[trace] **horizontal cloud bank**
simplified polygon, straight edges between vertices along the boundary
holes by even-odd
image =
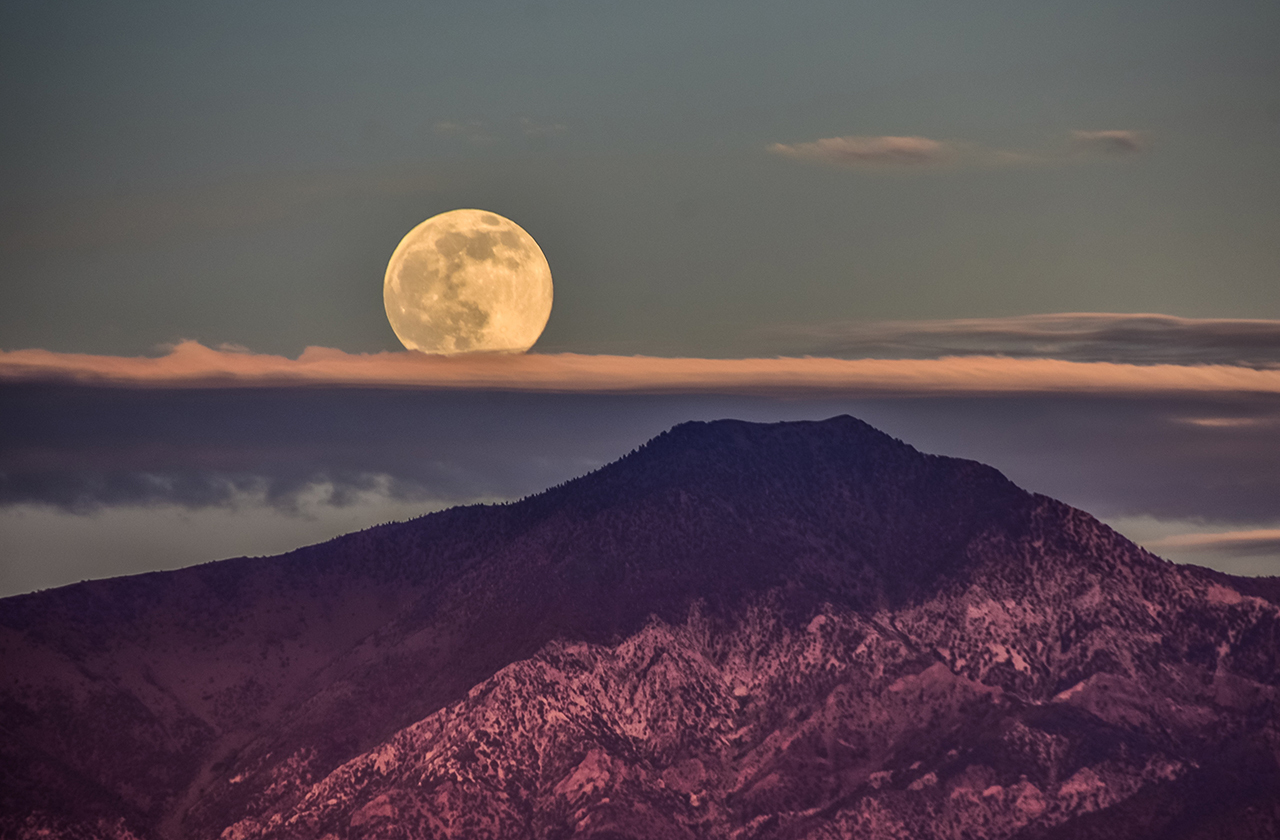
[[[1164,556],[1252,574],[1280,573],[1280,553],[1263,547],[1156,545],[1160,538],[1196,532],[1280,528],[1280,395],[1215,394],[1186,397],[1077,395],[961,395],[901,398],[549,393],[452,389],[339,387],[129,388],[45,383],[0,386],[0,593],[249,553],[272,553],[390,519],[400,519],[453,504],[521,498],[609,463],[678,422],[732,417],[760,422],[854,415],[923,451],[970,458],[993,465],[1026,489],[1051,495],[1108,520],[1137,523],[1120,529]]]
[[[816,141],[791,145],[776,143],[769,147],[769,151],[786,157],[845,165],[919,166],[943,162],[954,156],[951,147],[941,142],[918,136],[847,136],[821,139]]]
[[[1110,362],[1124,364],[1228,365],[1264,369],[1280,369],[1280,320],[1250,319],[1194,319],[1158,314],[1062,313],[996,318],[902,321],[864,323],[848,322],[772,329],[769,337],[785,345],[789,351],[820,355],[924,358],[978,354],[1017,357],[1046,357],[1081,362]]]
[[[1012,150],[991,148],[965,141],[937,140],[921,136],[883,136],[849,135],[789,144],[774,143],[767,148],[771,153],[795,159],[850,168],[917,169],[948,165],[986,167],[1051,165],[1098,158],[1129,158],[1147,150],[1148,143],[1144,133],[1131,130],[1077,130],[1070,133],[1069,141],[1059,148],[1046,150]]]
[[[1166,549],[1177,549],[1199,552],[1212,552],[1248,556],[1260,555],[1265,556],[1273,555],[1280,556],[1280,529],[1255,529],[1254,530],[1214,533],[1193,533],[1174,536],[1148,543],[1148,547],[1155,550]]]
[[[863,395],[1054,394],[1159,395],[1233,393],[1280,394],[1280,369],[1257,369],[1238,365],[1136,364],[1039,358],[975,356],[928,359],[845,359],[816,357],[788,358],[721,359],[559,354],[432,356],[409,352],[350,354],[334,349],[310,347],[297,360],[231,348],[213,349],[186,340],[159,358],[68,354],[35,349],[0,352],[0,382],[56,382],[133,387],[248,387],[320,385],[438,389],[475,389],[562,393],[695,393],[751,395]]]

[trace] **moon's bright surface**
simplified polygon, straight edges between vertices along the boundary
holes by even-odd
[[[436,215],[413,228],[397,246],[388,264],[384,282],[384,305],[392,328],[406,348],[427,353],[449,355],[470,352],[525,352],[537,341],[549,318],[553,294],[550,268],[540,248],[528,233],[509,219],[481,209],[459,209]]]

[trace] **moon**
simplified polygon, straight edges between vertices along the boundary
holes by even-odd
[[[549,318],[553,294],[551,273],[546,258],[534,239],[516,223],[495,213],[476,209],[458,209],[430,217],[406,234],[391,256],[384,279],[384,304],[391,327],[406,348],[432,354],[451,355],[475,352],[524,353],[537,341]]]

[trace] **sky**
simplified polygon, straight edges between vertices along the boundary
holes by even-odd
[[[852,413],[927,451],[983,459],[1023,485],[1087,509],[1163,556],[1244,574],[1280,574],[1280,59],[1280,6],[1266,2],[790,2],[542,2],[106,4],[8,1],[0,17],[0,515],[0,594],[290,547],[456,503],[515,499],[604,464],[678,421],[728,416],[771,421]],[[556,298],[546,330],[528,357],[447,363],[405,355],[384,314],[381,287],[387,260],[405,232],[431,215],[468,206],[510,217],[537,239],[553,271]]]

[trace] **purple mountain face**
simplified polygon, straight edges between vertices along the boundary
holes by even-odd
[[[463,507],[357,533],[271,559],[237,559],[171,572],[92,582],[0,601],[0,838],[808,838],[1274,838],[1280,835],[1280,580],[1236,578],[1156,559],[1081,511],[1023,491],[983,464],[922,454],[852,418],[813,423],[687,423],[601,470],[512,505]]]

